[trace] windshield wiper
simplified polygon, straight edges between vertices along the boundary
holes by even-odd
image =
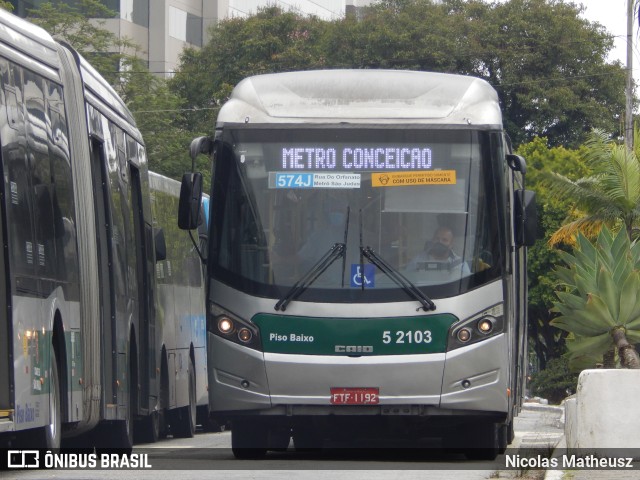
[[[300,295],[336,260],[340,257],[345,255],[346,249],[346,244],[342,243],[335,243],[322,257],[301,279],[296,282],[282,299],[278,301],[274,307],[276,311],[280,310],[285,311],[288,304]]]
[[[421,303],[424,311],[435,310],[437,305],[418,289],[416,285],[409,280],[397,270],[378,255],[371,247],[368,246],[361,248],[361,254],[390,278],[408,294]]]

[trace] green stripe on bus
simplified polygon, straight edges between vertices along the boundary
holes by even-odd
[[[290,354],[329,355],[400,355],[441,353],[446,351],[448,331],[457,318],[449,314],[409,317],[365,318],[327,318],[288,316],[269,314],[258,314],[251,319],[260,329],[264,352]]]

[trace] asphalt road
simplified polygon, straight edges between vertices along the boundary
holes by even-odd
[[[405,480],[419,479],[476,480],[494,478],[508,478],[522,475],[522,471],[506,469],[506,456],[501,454],[494,462],[484,461],[470,461],[461,455],[436,453],[427,450],[388,449],[390,448],[359,450],[338,448],[315,452],[298,452],[291,448],[283,452],[269,452],[265,460],[252,461],[235,459],[230,448],[230,432],[216,433],[198,433],[193,439],[166,439],[153,444],[137,445],[133,452],[142,455],[137,458],[152,468],[135,470],[119,469],[104,470],[88,469],[26,470],[1,472],[3,479],[29,480],[34,479],[97,479],[126,480],[130,479],[177,480],[214,478],[227,479],[333,479],[364,480],[386,479],[400,475]],[[528,405],[515,421],[516,439],[505,455],[515,455],[529,448],[546,449],[551,450],[561,437],[563,432],[561,409],[552,407],[538,408],[534,405]],[[542,472],[532,472],[529,478],[541,478]]]

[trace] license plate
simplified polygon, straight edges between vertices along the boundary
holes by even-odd
[[[379,403],[379,388],[331,388],[331,404],[340,405],[375,405]]]

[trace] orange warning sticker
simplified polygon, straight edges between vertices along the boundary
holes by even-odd
[[[372,186],[375,187],[414,186],[423,185],[452,185],[456,184],[456,170],[436,170],[434,171],[393,172],[383,173],[372,173]]]

